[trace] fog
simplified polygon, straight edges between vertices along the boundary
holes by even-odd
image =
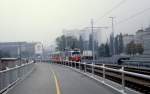
[[[95,22],[95,26],[110,26],[111,22],[109,18],[107,17],[114,16],[115,18],[115,33],[121,33],[119,32],[133,34],[139,29],[148,27],[150,24],[150,9],[148,12],[148,10],[141,14],[127,21],[123,21],[122,23],[118,24],[117,23],[143,10],[150,7],[150,0],[124,0],[122,4],[109,13],[103,17],[103,15],[113,8],[115,6],[120,2],[123,0],[0,0],[0,40],[1,42],[12,41],[40,41],[44,43],[45,44],[53,44],[55,40],[55,38],[61,35],[63,29],[81,29],[90,25],[90,19],[93,18]],[[101,30],[104,32],[108,34],[111,32],[111,28],[106,30]],[[103,39],[106,39],[106,34],[101,34],[103,35]]]

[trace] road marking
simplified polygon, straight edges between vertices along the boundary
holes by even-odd
[[[59,80],[57,78],[56,74],[53,70],[52,68],[51,71],[52,71],[55,82],[56,90],[56,94],[61,94],[60,85]]]

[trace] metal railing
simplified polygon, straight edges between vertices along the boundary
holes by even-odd
[[[63,65],[71,67],[77,69],[84,71],[82,72],[87,72],[92,74],[92,76],[96,76],[94,75],[101,76],[103,79],[104,84],[105,82],[106,76],[111,75],[113,78],[113,76],[118,78],[121,79],[120,83],[118,84],[121,84],[122,90],[120,91],[125,92],[126,92],[125,87],[126,89],[126,84],[128,83],[125,83],[129,80],[129,81],[133,81],[134,83],[134,80],[132,80],[134,79],[128,80],[133,77],[135,80],[136,82],[136,78],[138,78],[146,80],[149,82],[148,84],[150,85],[150,75],[141,74],[133,72],[127,71],[124,70],[124,66],[120,66],[122,67],[120,69],[110,68],[105,65],[106,64],[99,65],[89,64],[82,62],[65,61],[52,61],[52,62]],[[148,92],[150,92],[149,90]],[[130,77],[127,77],[128,76]],[[143,85],[144,87],[144,84]]]
[[[7,68],[6,70],[0,71],[0,94],[2,93],[12,86],[18,81],[22,79],[33,70],[34,63],[32,61],[31,63],[23,64],[20,66],[15,65],[17,66],[13,68]]]

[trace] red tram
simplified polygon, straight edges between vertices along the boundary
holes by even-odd
[[[64,53],[60,52],[54,52],[50,54],[50,59],[54,61],[62,61],[63,59],[62,55],[63,56],[62,54]]]
[[[62,52],[56,52],[51,54],[50,59],[54,61],[60,61],[64,60],[73,61],[80,62],[81,60],[81,53],[79,49],[75,49],[73,50],[69,50]]]

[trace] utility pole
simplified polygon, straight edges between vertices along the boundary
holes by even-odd
[[[94,63],[95,57],[95,51],[94,38],[94,32],[93,28],[94,22],[92,18],[91,20],[91,26],[92,38],[92,50],[93,62],[91,63]]]
[[[112,33],[113,37],[114,39],[115,38],[114,32],[115,34],[114,29],[114,18],[116,17],[108,17],[111,18],[112,24]],[[116,53],[115,48],[115,40],[113,39],[113,55],[115,55],[115,51]]]
[[[103,29],[101,28],[107,29],[109,27],[95,27],[94,25],[94,21],[95,20],[91,19],[91,27],[85,27],[87,28],[91,28],[92,36],[92,43],[93,41],[92,46],[92,54],[93,58],[92,65],[93,65],[92,70],[92,74],[94,74],[94,67],[95,61],[94,63],[95,57],[95,46],[94,41],[95,43],[94,38],[94,29]]]
[[[65,50],[67,50],[67,44],[68,46],[67,41],[67,36],[65,36]]]
[[[115,51],[116,53],[115,48],[115,37],[114,32],[115,34],[114,27],[114,18],[116,17],[108,17],[111,18],[112,24],[112,29],[113,41],[113,47],[112,45],[113,49],[113,55],[115,55]],[[114,60],[113,58],[113,63],[115,63]]]
[[[94,29],[107,29],[109,27],[104,26],[106,27],[95,27],[94,25],[94,21],[95,20],[91,19],[91,27],[87,27],[87,28],[91,28],[92,36],[92,43],[93,41],[92,45],[92,49],[93,61],[95,60],[95,55],[94,52],[95,54],[95,50],[94,37]]]

